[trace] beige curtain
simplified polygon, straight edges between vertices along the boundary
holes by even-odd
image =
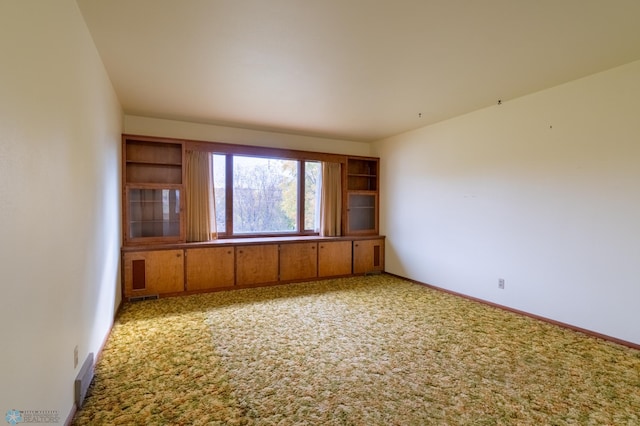
[[[212,161],[211,154],[207,152],[191,151],[187,151],[185,168],[186,176],[186,239],[190,242],[208,241],[217,237],[215,227],[215,210],[213,195],[212,166]]]
[[[342,203],[341,176],[341,167],[340,163],[332,163],[322,162],[322,169],[321,204],[320,236],[341,236]]]

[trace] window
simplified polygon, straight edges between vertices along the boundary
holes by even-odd
[[[234,234],[295,232],[298,228],[297,220],[298,170],[298,161],[240,156],[233,156],[233,214]]]
[[[258,235],[316,234],[319,228],[320,162],[296,159],[221,153],[213,152],[213,170],[212,175],[215,199],[215,218],[218,237],[234,237]]]
[[[320,229],[320,207],[321,185],[321,163],[317,161],[305,161],[305,178],[304,183],[305,187],[304,196],[304,230],[316,232]]]
[[[214,193],[215,216],[216,228],[218,234],[223,235],[226,233],[226,155],[220,154],[213,154],[213,167],[212,174]]]

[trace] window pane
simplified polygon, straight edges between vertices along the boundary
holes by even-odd
[[[319,231],[320,215],[320,162],[308,161],[305,164],[305,187],[304,228],[305,231]]]
[[[220,154],[213,154],[213,176],[214,188],[216,229],[218,233],[226,233],[226,155]]]
[[[297,218],[298,194],[297,185],[298,161],[242,156],[233,156],[233,234],[250,233],[294,232],[297,228]]]

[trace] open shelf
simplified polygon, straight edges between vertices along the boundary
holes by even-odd
[[[169,143],[134,140],[129,139],[126,144],[126,162],[132,162],[162,164],[182,165],[182,144],[178,143]]]
[[[129,183],[140,184],[144,183],[155,184],[182,184],[183,147],[181,143],[173,143],[155,142],[127,139],[124,147],[125,155],[125,183]]]
[[[168,184],[182,184],[182,165],[174,165],[151,163],[137,163],[127,163],[126,172],[126,183],[145,183]]]
[[[347,165],[347,190],[358,190],[377,191],[378,173],[378,161],[369,159],[349,158]]]

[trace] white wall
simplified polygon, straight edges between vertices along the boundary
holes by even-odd
[[[54,2],[4,1],[0,3],[0,198],[0,283],[2,298],[0,313],[0,333],[2,337],[0,395],[0,416],[3,420],[7,410],[55,410],[63,423],[72,410],[74,380],[88,352],[97,352],[107,336],[119,301],[120,193],[120,134],[122,127],[121,108],[75,1],[59,0]],[[80,364],[74,369],[72,352],[78,344]]]
[[[330,139],[282,133],[270,132],[187,122],[137,116],[126,115],[124,125],[125,133],[138,135],[166,137],[257,146],[330,153],[369,156],[371,147],[369,143]]]
[[[640,61],[375,143],[373,151],[381,157],[381,232],[388,236],[386,268],[389,272],[621,339],[640,344]],[[505,290],[498,289],[498,278],[506,279]]]

